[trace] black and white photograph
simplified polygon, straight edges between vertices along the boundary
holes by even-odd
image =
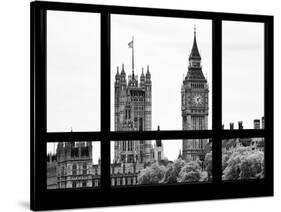
[[[100,142],[48,142],[47,145],[47,189],[58,189],[81,188],[96,188],[100,187],[101,170],[100,147]]]
[[[212,21],[202,19],[188,19],[127,15],[111,15],[111,131],[120,131],[201,130],[212,129]],[[65,132],[96,131],[100,130],[100,31],[99,24],[100,18],[98,14],[48,11],[47,16],[47,132]],[[212,139],[189,139],[167,140],[123,140],[110,142],[110,162],[111,186],[119,186],[212,182]],[[222,28],[222,53],[222,112],[223,122],[222,129],[256,129],[264,129],[264,116],[263,35],[263,24],[225,21]],[[47,145],[47,189],[65,188],[98,187],[100,183],[100,143],[82,142],[62,142]],[[222,180],[261,179],[264,175],[264,138],[236,138],[222,140]]]
[[[212,22],[208,20],[122,15],[111,15],[111,129],[115,131],[185,130],[206,130],[212,128],[212,66],[211,62],[212,56]],[[147,184],[190,183],[206,181],[211,181],[212,175],[210,168],[212,156],[209,139],[185,139],[181,140],[174,140],[158,141],[152,140],[130,141],[116,141],[111,143],[111,176],[113,186],[119,186]]]
[[[25,210],[40,211],[59,210],[132,212],[155,211],[167,212],[176,211],[216,212],[220,211],[235,212],[249,210],[256,212],[276,211],[281,202],[281,188],[277,182],[281,176],[280,160],[281,138],[281,110],[281,82],[281,62],[280,58],[281,16],[277,1],[247,1],[243,0],[227,1],[144,0],[140,1],[122,0],[16,0],[1,2],[1,91],[1,139],[1,197],[0,212]]]

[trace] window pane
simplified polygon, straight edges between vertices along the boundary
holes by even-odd
[[[229,180],[241,180],[256,179],[260,179],[264,178],[264,138],[233,138],[231,139],[226,139],[222,141],[222,180],[226,181]]]
[[[57,11],[48,11],[47,14],[47,131],[100,131],[100,14],[91,13],[67,12]]]
[[[100,142],[62,142],[58,143],[54,142],[52,143],[47,143],[47,189],[56,189],[79,188],[95,188],[100,186],[100,178],[101,174],[100,170]]]
[[[155,17],[146,16],[111,15],[111,84],[111,130],[119,131],[142,130],[157,130],[158,125],[164,130],[202,130],[211,128],[212,96],[211,68],[212,48],[212,22],[208,20]]]
[[[264,25],[260,23],[234,22],[228,21],[224,21],[222,27],[222,98],[222,121],[225,129],[258,129],[264,127],[263,121],[264,111]]]
[[[149,184],[168,184],[187,183],[206,182],[212,180],[212,160],[211,143],[209,143],[209,139],[204,139],[208,142],[204,149],[204,153],[198,158],[198,153],[193,151],[192,157],[185,159],[182,153],[182,140],[155,140],[150,143],[146,141],[111,141],[111,186],[118,186],[142,185]]]

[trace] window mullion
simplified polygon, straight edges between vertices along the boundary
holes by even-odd
[[[101,141],[101,185],[103,189],[110,189],[110,143],[107,139],[109,138],[110,126],[110,14],[107,12],[102,12],[101,15],[101,73],[101,130],[104,137]]]
[[[220,133],[222,129],[222,21],[219,19],[214,19],[212,23],[212,72],[213,80],[212,84],[213,90],[213,103],[212,112],[213,117],[212,122],[212,126],[215,133],[213,134],[215,135],[212,140],[213,164],[213,169],[212,167],[213,175],[213,182],[217,183],[221,183],[221,176],[222,168],[221,161],[222,157],[221,152],[221,144]]]

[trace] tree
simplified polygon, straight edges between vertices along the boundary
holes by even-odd
[[[227,163],[229,159],[233,152],[233,147],[231,150],[225,151],[222,153],[222,170],[223,170],[227,167],[228,163]]]
[[[247,147],[239,147],[234,149],[227,162],[225,163],[227,164],[224,170],[223,169],[223,174],[222,179],[225,180],[235,180],[239,179],[240,171],[241,160],[243,159],[249,150],[249,148]]]
[[[263,177],[263,160],[264,156],[263,152],[256,150],[251,150],[250,147],[239,147],[234,149],[226,163],[223,172],[222,180],[231,180],[250,179],[254,179]]]
[[[161,165],[162,165],[166,167],[167,165],[172,163],[172,161],[170,161],[166,158],[163,159],[158,161],[158,164]]]
[[[177,179],[177,180],[179,183],[188,182],[197,182],[201,180],[202,175],[202,171],[200,165],[199,166],[198,161],[191,161],[187,163],[182,168]]]
[[[204,166],[204,167],[207,172],[207,177],[209,181],[212,179],[212,151],[210,152],[205,155]]]
[[[239,178],[242,179],[250,179],[263,178],[263,168],[264,164],[263,162],[264,156],[263,152],[257,151],[256,151],[249,154],[241,161],[241,170]]]
[[[180,172],[182,168],[185,164],[185,161],[181,159],[177,159],[177,160],[173,162],[175,163],[171,163],[167,165],[166,171],[163,178],[160,183],[177,183],[177,179]]]
[[[152,164],[141,171],[138,177],[138,184],[157,184],[163,179],[165,172],[165,167],[161,165],[159,165],[155,163]]]

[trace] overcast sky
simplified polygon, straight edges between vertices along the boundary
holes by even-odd
[[[48,11],[47,14],[47,131],[59,131],[68,132],[72,129],[74,131],[100,131],[100,32],[100,17],[98,14],[90,13],[66,12],[58,11]]]
[[[111,71],[111,76],[112,82],[115,78],[116,70],[117,66],[121,67],[124,62],[126,74],[131,74],[132,70],[132,58],[131,49],[128,48],[128,44],[134,35],[135,59],[135,72],[140,78],[142,66],[146,71],[146,67],[149,63],[152,83],[152,130],[156,130],[159,123],[161,130],[182,130],[181,103],[181,89],[183,78],[187,74],[188,60],[189,55],[192,48],[194,33],[194,25],[196,25],[198,46],[202,59],[203,72],[208,78],[208,82],[211,89],[211,52],[212,30],[211,21],[207,20],[170,18],[141,16],[112,15],[111,22]],[[111,103],[114,103],[114,85],[112,87]],[[114,117],[112,115],[111,128],[114,129]],[[112,104],[111,110],[114,111],[114,104]],[[209,111],[211,113],[211,102]],[[209,96],[211,98],[211,90]],[[209,121],[211,125],[211,117]]]
[[[226,128],[229,128],[229,122],[234,122],[236,130],[238,127],[238,121],[243,121],[244,128],[253,128],[253,119],[260,119],[264,114],[264,28],[262,23],[254,23],[225,21],[222,25],[222,67],[223,71],[222,80],[222,120]]]
[[[181,107],[181,87],[183,79],[187,72],[188,62],[188,57],[192,48],[194,27],[196,24],[197,42],[202,59],[202,70],[208,81],[210,91],[209,96],[209,128],[211,128],[212,94],[211,70],[212,36],[211,20],[204,20],[118,15],[111,15],[111,112],[111,129],[114,130],[114,89],[114,79],[116,72],[116,67],[124,63],[127,76],[131,73],[131,50],[128,45],[134,35],[135,45],[135,74],[140,76],[142,67],[146,68],[149,63],[152,82],[152,130],[156,130],[158,123],[163,130],[182,130]],[[48,11],[47,16],[47,131],[54,131],[81,131],[100,131],[100,19],[98,14],[54,11]],[[223,23],[223,122],[227,127],[229,122],[243,121],[245,128],[253,128],[253,119],[262,117],[263,113],[263,30],[262,24],[244,23]],[[181,147],[181,142],[168,142],[164,147],[164,154],[171,160],[176,158]]]

